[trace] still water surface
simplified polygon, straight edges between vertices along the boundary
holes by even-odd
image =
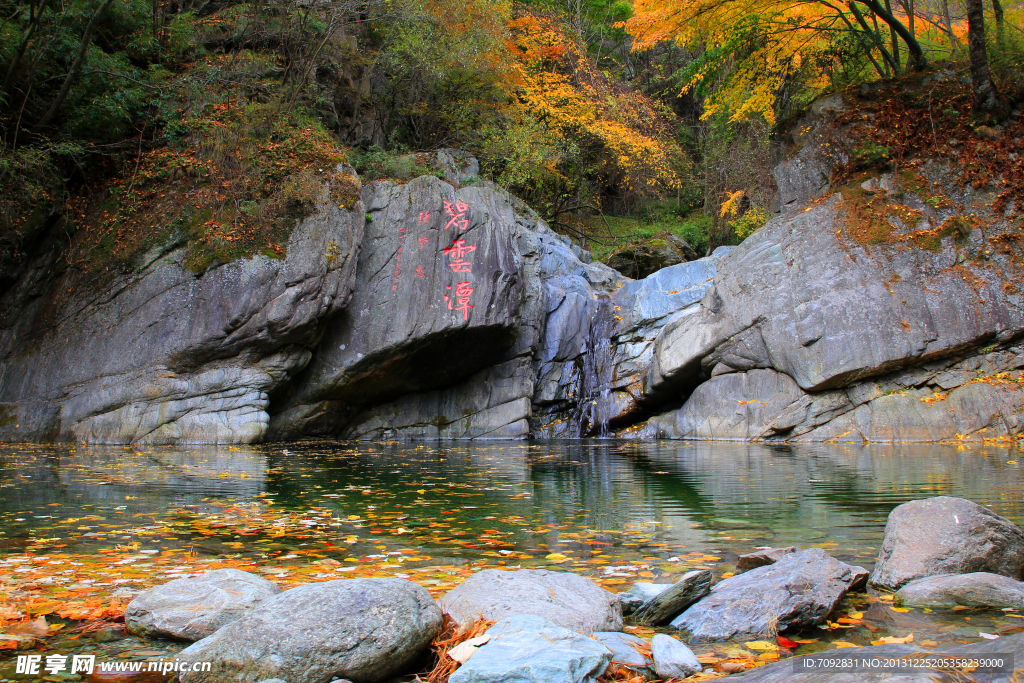
[[[447,444],[360,444],[319,442],[239,448],[90,448],[79,446],[1,446],[0,460],[0,597],[10,608],[33,600],[86,601],[106,598],[216,566],[235,566],[264,574],[284,585],[356,576],[404,576],[440,593],[479,567],[544,567],[584,573],[617,592],[636,580],[671,581],[692,567],[710,567],[718,577],[733,570],[736,556],[766,546],[821,547],[842,560],[872,568],[889,510],[903,502],[928,496],[951,495],[973,499],[1020,524],[1024,523],[1024,453],[1014,448],[975,446],[776,446],[595,440],[578,442]],[[954,613],[894,612],[883,603],[849,600],[848,612],[867,610],[864,622],[852,629],[814,630],[814,639],[865,644],[873,638],[916,631],[918,640],[932,638],[942,643],[978,639],[979,629],[998,632],[1024,623],[1001,614],[978,611]]]

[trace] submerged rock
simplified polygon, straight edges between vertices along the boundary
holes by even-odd
[[[894,595],[897,603],[936,608],[950,608],[956,606],[1024,609],[1024,582],[1001,575],[984,572],[976,572],[964,574],[933,576],[917,579],[906,584]]]
[[[1024,575],[1024,534],[1019,527],[985,507],[961,498],[941,496],[909,502],[896,507],[889,515],[881,548],[871,579],[872,585],[894,591],[914,579],[945,574],[963,574],[975,572],[989,572],[1019,579]]]
[[[651,649],[655,673],[663,679],[686,678],[702,671],[702,666],[694,653],[684,644],[677,639],[664,634],[655,634],[651,641]]]
[[[293,588],[263,603],[236,621],[182,651],[177,657],[184,662],[213,662],[210,672],[191,671],[181,675],[181,683],[252,683],[271,677],[306,683],[326,683],[344,677],[356,683],[376,683],[400,674],[420,656],[441,626],[442,613],[424,588],[403,579],[371,578],[314,583]]]
[[[176,579],[142,593],[127,605],[124,621],[129,632],[150,637],[167,637],[186,640],[198,640],[206,637],[245,614],[256,606],[280,593],[280,589],[273,583],[257,575],[235,569],[223,569],[208,572],[196,577]]]
[[[698,570],[687,573],[668,589],[657,594],[642,605],[633,615],[633,619],[638,623],[658,626],[669,622],[689,606],[702,598],[710,592],[711,588],[712,574],[707,570]]]
[[[491,638],[476,650],[470,659],[449,677],[451,683],[561,683],[592,683],[604,672],[612,658],[612,652],[597,640],[557,625],[542,617],[528,614],[521,614],[498,621],[485,632]]]
[[[621,610],[617,596],[603,589],[587,578],[573,573],[523,569],[512,571],[488,569],[473,574],[438,600],[438,605],[460,625],[469,625],[480,619],[499,620],[518,615],[537,615],[563,627],[586,633],[598,631],[619,631],[622,627]]]
[[[849,590],[862,585],[868,574],[866,570],[836,560],[817,547],[786,555],[772,565],[760,567],[719,582],[708,595],[673,620],[670,625],[689,634],[691,643],[725,640],[735,637],[762,636],[792,628],[811,626],[821,623]]]

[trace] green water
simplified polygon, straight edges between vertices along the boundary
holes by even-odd
[[[877,447],[625,442],[598,440],[574,442],[447,444],[343,444],[322,442],[230,448],[97,448],[77,446],[0,446],[0,608],[22,610],[33,601],[96,601],[216,566],[235,566],[264,574],[284,585],[355,576],[403,576],[440,593],[479,567],[545,567],[587,574],[614,591],[625,590],[633,580],[671,581],[693,567],[709,567],[719,576],[734,569],[736,555],[767,546],[822,547],[839,559],[871,569],[890,509],[908,500],[937,495],[962,496],[987,506],[1018,523],[1024,523],[1024,452],[1006,447],[909,446]],[[843,611],[864,611],[864,623],[852,629],[813,630],[807,651],[839,639],[861,645],[888,634],[944,643],[978,640],[978,631],[1000,633],[1024,623],[997,612],[897,612],[861,593],[844,601]],[[97,647],[129,658],[153,645],[130,639]],[[72,643],[59,634],[46,642],[50,648],[83,648],[81,637]],[[68,634],[76,622],[65,619]],[[0,661],[1,677],[10,667]]]

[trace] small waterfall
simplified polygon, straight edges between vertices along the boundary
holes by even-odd
[[[603,439],[609,437],[608,423],[612,415],[611,394],[611,384],[613,372],[613,355],[611,340],[615,325],[612,303],[608,297],[601,297],[598,301],[598,306],[590,322],[590,334],[588,342],[583,350],[583,358],[580,415],[580,436],[592,435]]]

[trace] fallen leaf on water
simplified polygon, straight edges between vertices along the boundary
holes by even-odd
[[[901,613],[905,613],[910,611],[909,608],[897,607],[890,607],[891,610],[895,612]]]
[[[776,651],[779,647],[775,644],[763,640],[761,641],[753,641],[744,643],[745,647],[752,650],[761,652],[770,651]]]
[[[836,648],[840,648],[861,647],[855,644],[843,641],[833,641],[831,644]]]
[[[776,640],[778,645],[785,648],[794,649],[799,646],[799,642],[795,641],[783,636],[777,636]]]
[[[906,644],[914,641],[914,634],[912,633],[904,637],[887,636],[875,641],[871,641],[871,645],[888,644]]]
[[[952,607],[952,611],[960,611],[969,610],[970,608],[965,606],[959,605]]]
[[[549,560],[555,563],[560,563],[568,561],[570,558],[560,553],[552,553],[545,556],[545,559]]]
[[[16,636],[28,636],[41,637],[46,636],[49,632],[49,626],[46,621],[45,617],[41,616],[32,621],[27,621],[10,624],[5,627],[5,635]]]
[[[780,655],[778,652],[764,652],[758,656],[758,659],[770,661],[779,659]]]

